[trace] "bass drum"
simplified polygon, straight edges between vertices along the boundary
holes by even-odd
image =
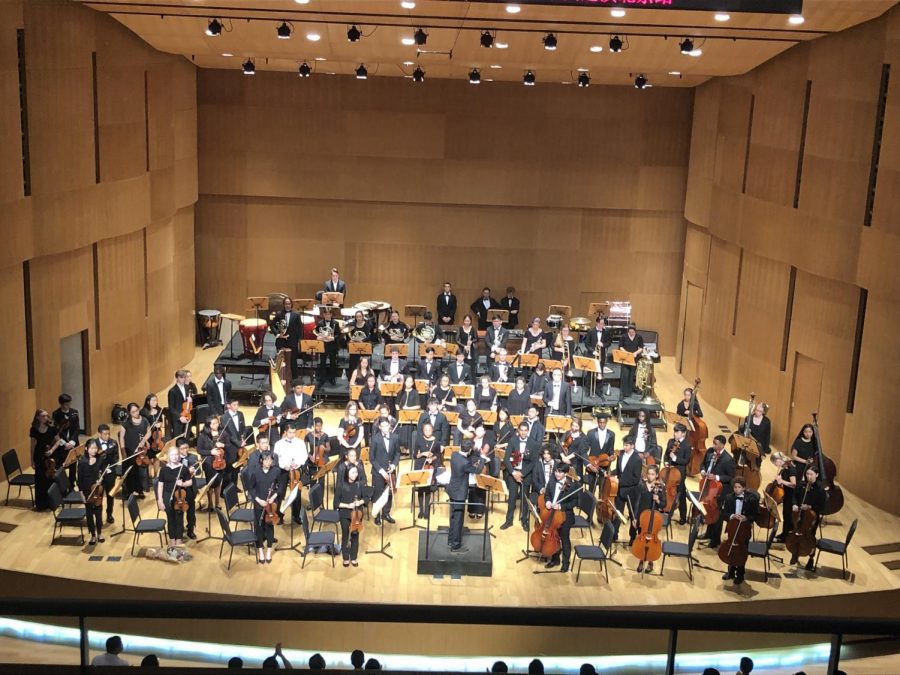
[[[317,339],[314,331],[316,324],[316,318],[304,314],[300,316],[301,322],[301,339],[306,340],[313,340]]]
[[[546,322],[548,327],[555,330],[560,328],[563,322],[564,318],[561,314],[551,314],[547,317]]]

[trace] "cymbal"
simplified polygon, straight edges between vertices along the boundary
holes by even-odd
[[[357,304],[358,307],[366,309],[370,311],[381,311],[389,309],[391,306],[389,302],[381,301],[365,301]]]
[[[569,325],[571,330],[581,331],[590,329],[594,322],[590,319],[586,317],[576,317],[571,319],[570,320]]]

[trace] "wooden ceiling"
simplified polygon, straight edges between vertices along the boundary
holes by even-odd
[[[712,12],[641,9],[627,9],[624,17],[612,17],[610,9],[595,7],[556,7],[522,4],[520,13],[509,14],[504,4],[450,0],[416,0],[414,9],[403,9],[400,0],[213,0],[75,0],[97,10],[107,12],[158,50],[184,55],[201,68],[239,69],[246,58],[253,58],[257,70],[295,71],[306,60],[317,74],[351,74],[364,63],[370,76],[409,77],[417,63],[429,78],[465,78],[474,67],[481,70],[482,81],[520,81],[525,72],[532,69],[538,83],[572,83],[585,68],[594,84],[631,84],[637,73],[644,73],[654,86],[695,86],[712,77],[742,74],[799,42],[837,32],[880,15],[895,4],[897,0],[804,0],[803,25],[789,25],[787,15],[732,13],[726,23],[715,20]],[[686,36],[692,37],[700,56],[681,55],[678,43]],[[421,27],[429,34],[423,47],[401,43]],[[221,19],[225,28],[218,38],[205,33],[210,17]],[[619,54],[609,51],[609,38],[616,33],[626,40],[627,48]],[[285,19],[293,28],[292,39],[276,39],[276,28]],[[494,48],[480,47],[480,33],[487,28],[496,35]],[[545,32],[555,33],[559,48],[548,52],[542,43]],[[363,32],[362,40],[352,43],[347,40],[347,29],[354,24]],[[317,42],[307,38],[308,33],[320,36]]]

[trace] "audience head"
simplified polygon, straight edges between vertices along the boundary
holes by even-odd
[[[308,662],[310,670],[324,670],[326,667],[326,663],[323,656],[319,653],[315,653],[310,657]]]
[[[151,667],[160,668],[159,658],[154,654],[147,654],[142,660],[140,666],[143,667]]]
[[[584,663],[580,668],[580,675],[596,675],[597,671],[593,665],[589,663]]]
[[[503,661],[498,660],[492,665],[491,670],[492,673],[507,673],[508,669],[507,664]]]
[[[544,675],[544,667],[542,661],[538,659],[534,659],[529,663],[528,670],[528,675]]]
[[[739,668],[741,675],[748,675],[753,671],[754,663],[752,659],[748,657],[741,657],[739,664]],[[743,478],[742,476],[738,478]]]
[[[351,663],[355,669],[362,669],[365,661],[365,656],[363,651],[359,649],[354,649],[351,653],[350,659]]]
[[[268,657],[263,661],[262,665],[262,669],[279,669],[279,664],[276,656],[273,655]]]
[[[124,649],[122,640],[120,636],[114,635],[107,639],[106,644],[106,652],[112,654],[117,655],[123,652]]]
[[[243,669],[243,660],[239,657],[233,657],[229,659],[227,666],[228,669]]]
[[[707,668],[703,671],[702,675],[721,675],[720,671],[714,668]]]
[[[366,670],[381,670],[381,664],[377,659],[373,658],[369,658],[366,662],[364,668]]]

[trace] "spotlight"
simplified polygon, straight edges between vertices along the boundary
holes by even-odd
[[[290,39],[292,32],[292,28],[286,21],[282,21],[282,23],[278,26],[276,30],[278,39]]]
[[[356,70],[356,78],[363,80],[367,79],[368,73],[366,67],[361,63]]]
[[[254,61],[249,58],[242,64],[243,70],[243,74],[248,75],[254,75],[256,71]]]
[[[422,29],[420,28],[415,31],[414,36],[415,44],[419,46],[424,46],[427,42],[428,34]]]
[[[535,75],[532,70],[528,70],[523,76],[523,84],[527,86],[534,86],[536,81]]]
[[[621,38],[617,35],[616,35],[609,39],[609,50],[613,53],[617,53],[621,52],[624,44]]]
[[[217,37],[221,35],[223,28],[222,22],[214,18],[209,21],[208,26],[206,30],[206,35],[214,37]]]
[[[634,84],[635,88],[640,89],[644,89],[650,86],[649,82],[647,78],[644,74],[638,74],[634,80]]]
[[[419,83],[424,82],[425,78],[425,71],[418,66],[417,66],[412,73],[412,78],[414,82]]]
[[[481,33],[480,42],[481,46],[485,48],[492,48],[494,41],[494,36],[488,31],[486,30]]]
[[[796,14],[789,17],[788,22],[792,25],[800,25],[804,23],[805,19],[802,15],[796,15]]]
[[[313,70],[305,60],[299,67],[298,72],[299,77],[304,78],[309,78]]]
[[[587,72],[583,72],[578,75],[577,82],[578,86],[585,88],[589,87],[591,79]]]
[[[543,44],[545,49],[552,51],[557,49],[558,41],[556,37],[553,33],[548,33],[543,39]]]
[[[347,31],[347,38],[349,42],[357,42],[362,38],[362,33],[356,25],[352,25]]]
[[[684,38],[679,44],[681,54],[690,54],[694,49],[694,45],[693,41],[689,38]]]
[[[469,84],[480,84],[481,80],[481,76],[480,71],[475,67],[469,74]]]

